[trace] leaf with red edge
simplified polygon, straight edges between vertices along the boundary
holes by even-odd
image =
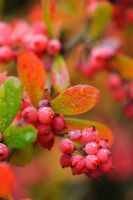
[[[65,118],[67,130],[65,131],[70,131],[75,129],[79,129],[81,130],[85,128],[94,126],[99,133],[99,139],[103,139],[107,140],[109,145],[111,146],[113,144],[113,140],[114,140],[113,134],[109,127],[108,127],[104,124],[98,122],[85,120],[81,119],[69,118]]]
[[[2,197],[6,199],[8,198],[9,199],[11,198],[15,182],[15,175],[13,171],[10,166],[11,165],[9,165],[5,163],[0,163],[0,197]]]
[[[99,91],[94,87],[87,85],[78,85],[71,87],[66,90],[61,94],[51,101],[51,105],[55,113],[58,113],[66,115],[74,115],[78,114],[83,113],[89,110],[93,107],[94,107],[97,102],[99,98]]]
[[[133,58],[130,57],[123,54],[118,54],[110,60],[110,66],[114,69],[118,71],[123,77],[123,78],[128,79],[133,79]]]
[[[34,53],[30,52],[23,52],[18,58],[18,64],[17,69],[18,67],[18,72],[20,79],[21,80],[25,90],[30,98],[31,101],[34,106],[37,107],[39,102],[42,98],[43,96],[43,92],[46,80],[46,76],[42,62],[40,60]]]
[[[70,84],[69,74],[67,68],[66,64],[62,56],[58,55],[59,56],[56,56],[54,61],[53,64],[51,73],[51,77],[52,85],[55,90],[57,93],[61,93],[65,90],[67,89]]]

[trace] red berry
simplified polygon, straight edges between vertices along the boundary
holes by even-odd
[[[69,167],[70,167],[72,163],[72,158],[71,160],[72,156],[67,154],[63,154],[60,159],[60,163],[62,167],[62,168]]]
[[[108,161],[108,160],[110,157],[110,151],[107,149],[100,149],[98,153],[97,152],[97,157],[98,161],[103,163]]]
[[[122,83],[121,77],[117,74],[111,74],[108,79],[108,85],[110,89],[116,89],[120,87]]]
[[[69,139],[73,141],[77,141],[80,140],[82,135],[81,136],[81,131],[79,130],[72,130],[74,131],[70,131],[68,134]]]
[[[38,131],[39,136],[43,136],[48,134],[48,132],[49,134],[51,130],[51,126],[47,124],[38,123],[36,126],[36,127]]]
[[[59,148],[62,153],[67,153],[65,154],[69,153],[72,153],[74,150],[74,146],[71,140],[67,139],[63,139],[60,143]]]
[[[50,141],[54,139],[54,134],[51,132],[46,135],[39,135],[38,137],[38,141],[44,143],[50,142]]]
[[[0,161],[4,161],[6,158],[7,160],[7,158],[9,154],[9,153],[8,149],[6,145],[2,143],[0,143]]]
[[[49,150],[53,147],[54,143],[54,138],[48,142],[46,142],[42,140],[39,141],[40,145],[44,148],[48,149]]]
[[[72,167],[80,170],[85,166],[85,160],[83,156],[76,154],[78,155],[73,155],[72,158]]]
[[[47,36],[40,34],[34,36],[33,45],[33,49],[31,49],[37,53],[41,53],[44,52],[47,48],[48,44],[48,40]]]
[[[63,116],[62,115],[58,115],[56,116],[55,116],[52,123],[52,127],[54,131],[59,132],[63,131],[65,127],[65,121]]]
[[[85,152],[88,154],[97,154],[99,149],[99,145],[95,142],[89,142],[91,143],[87,143],[85,147]]]
[[[82,132],[82,136],[81,141],[84,145],[85,144],[89,142],[96,142],[98,139],[98,132],[93,129],[95,128],[91,127],[89,128],[85,128]]]
[[[89,155],[85,157],[85,164],[88,169],[92,170],[97,168],[98,164],[98,160],[96,155]]]
[[[112,162],[113,161],[109,160],[108,161],[100,165],[100,168],[101,172],[107,173],[108,172],[112,170],[112,165],[113,167]]]
[[[53,39],[49,41],[48,46],[48,53],[54,56],[54,55],[58,54],[61,48],[61,44],[57,39]]]
[[[36,122],[38,118],[38,114],[36,109],[32,107],[28,107],[24,109],[22,113],[23,119],[26,121],[24,122],[31,123],[35,123]]]
[[[109,148],[108,147],[108,145],[106,141],[104,140],[99,140],[99,147],[105,149]]]
[[[14,56],[13,50],[8,46],[4,46],[0,47],[0,61],[3,62],[9,62]]]
[[[97,179],[101,177],[101,171],[97,169],[96,170],[92,170],[89,174],[89,177],[92,179]]]
[[[82,169],[74,168],[70,169],[72,170],[72,174],[75,175],[81,175],[82,173]]]
[[[39,108],[38,113],[38,118],[40,122],[46,124],[51,123],[54,116],[54,114],[53,110],[49,107],[41,107],[43,108]]]

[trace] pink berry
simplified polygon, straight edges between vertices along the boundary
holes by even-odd
[[[81,131],[79,130],[72,130],[74,131],[70,131],[68,134],[69,139],[73,141],[77,141],[80,140],[82,135],[81,136]]]
[[[97,168],[98,164],[98,160],[96,155],[89,155],[85,157],[85,164],[88,169],[92,170]]]
[[[23,119],[26,121],[24,122],[31,123],[35,123],[36,122],[38,118],[38,114],[36,109],[32,107],[28,107],[24,109],[22,113]]]
[[[49,41],[48,46],[48,53],[54,56],[54,55],[58,54],[61,48],[61,44],[57,39],[53,39]]]
[[[90,128],[86,128],[82,131],[82,135],[81,142],[83,144],[85,144],[89,142],[96,142],[98,139],[98,132],[93,129],[95,128],[91,127]]]
[[[72,159],[71,158],[73,157],[67,154],[63,154],[60,159],[60,163],[62,167],[62,168],[69,167],[70,167],[72,163]]]
[[[102,148],[107,149],[108,147],[108,145],[106,141],[104,140],[99,140],[99,147]]]
[[[32,26],[32,29],[33,33],[38,34],[47,34],[47,29],[44,23],[40,21],[36,22],[34,22]]]
[[[9,153],[8,149],[6,145],[2,143],[0,143],[0,161],[4,161],[6,158],[7,160],[7,158],[9,154]]]
[[[46,124],[51,123],[54,116],[54,114],[53,110],[49,107],[41,107],[43,108],[39,108],[38,113],[38,118],[40,122]]]
[[[74,146],[71,140],[67,139],[63,139],[60,143],[59,148],[62,153],[67,153],[65,154],[69,153],[72,153],[74,150]]]
[[[85,147],[85,152],[88,154],[97,154],[99,149],[99,145],[95,142],[89,142],[91,143],[87,143]]]
[[[93,170],[89,173],[89,177],[92,179],[97,179],[101,177],[101,175],[102,175],[100,170],[96,169],[97,170]]]
[[[13,50],[8,46],[4,46],[0,47],[0,61],[3,62],[9,62],[14,56]]]
[[[115,74],[111,74],[109,77],[108,81],[108,85],[110,89],[116,89],[120,87],[122,83],[121,77],[119,75]]]
[[[46,134],[50,133],[51,129],[51,126],[47,124],[38,123],[36,126],[37,130],[38,130],[38,134],[41,136],[48,135]]]
[[[34,47],[33,50],[34,51],[37,53],[41,53],[45,51],[47,48],[48,44],[48,40],[47,36],[41,35],[43,34],[39,34],[34,36],[33,47]]]
[[[56,115],[53,120],[52,125],[53,130],[57,132],[60,132],[64,130],[65,126],[65,121],[63,116],[61,115]]]
[[[76,154],[78,155],[73,155],[72,158],[72,167],[80,170],[85,166],[85,160],[83,156]]]
[[[112,165],[113,167],[112,162],[113,161],[109,160],[108,161],[100,165],[100,168],[101,172],[106,173],[112,170]]]
[[[98,161],[103,163],[108,161],[108,160],[110,157],[110,151],[107,149],[100,149],[98,153],[97,152],[97,157]]]

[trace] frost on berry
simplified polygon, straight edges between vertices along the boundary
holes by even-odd
[[[99,163],[98,162],[97,156],[95,155],[89,155],[87,156],[86,156],[85,160],[85,164],[87,168],[91,170],[96,169]]]
[[[91,143],[87,143],[85,147],[85,151],[88,155],[91,154],[97,154],[99,149],[99,145],[95,142],[89,142]]]
[[[76,154],[78,155],[73,155],[72,158],[72,167],[80,170],[85,166],[85,160],[83,156]]]
[[[82,136],[81,141],[84,145],[85,144],[89,142],[96,142],[98,139],[98,132],[92,127],[88,128],[85,128],[82,132]]]
[[[107,149],[100,149],[98,153],[97,154],[98,161],[103,163],[108,161],[108,160],[110,157],[110,151]]]
[[[49,107],[41,107],[40,109],[39,107],[38,114],[38,118],[40,122],[46,124],[51,123],[54,116],[54,114],[53,110]]]
[[[68,131],[68,136],[70,140],[75,141],[76,141],[80,140],[82,135],[81,136],[81,131],[79,130],[74,130],[69,132]]]
[[[60,143],[59,148],[62,153],[67,153],[65,154],[69,153],[72,153],[74,150],[74,146],[71,140],[69,139],[63,139]]]

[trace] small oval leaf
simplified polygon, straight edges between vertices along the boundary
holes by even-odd
[[[4,143],[10,148],[20,149],[25,147],[30,144],[31,144],[35,141],[37,136],[37,132],[35,128],[32,126],[29,125],[24,127],[12,126],[10,127],[5,130],[3,135]]]
[[[46,76],[42,62],[40,60],[34,53],[30,52],[24,52],[26,53],[22,53],[18,58],[18,64],[17,69],[18,67],[18,72],[20,79],[21,80],[25,90],[30,98],[31,101],[34,106],[37,107],[39,102],[42,98],[43,94],[43,90],[45,85],[46,80]]]
[[[55,113],[58,113],[66,115],[74,115],[86,112],[86,111],[92,109],[90,108],[94,107],[97,102],[99,98],[99,91],[94,87],[87,85],[78,85],[71,87],[65,91],[61,94],[51,101],[51,105]]]
[[[4,131],[11,123],[17,114],[20,108],[20,106],[22,98],[22,87],[20,82],[19,79],[12,77],[8,77],[5,82],[0,86],[0,131]]]
[[[99,133],[99,139],[103,139],[108,140],[108,144],[111,146],[112,146],[114,138],[113,135],[112,131],[104,124],[98,122],[85,120],[81,119],[69,118],[65,118],[67,129],[67,131],[74,130],[72,129],[77,129],[77,128],[81,130],[87,127],[89,127],[94,126]]]
[[[112,11],[113,13],[112,5],[110,3],[106,2],[99,2],[97,6],[96,7],[96,8],[93,13],[92,17],[91,21],[92,20],[90,28],[89,37],[90,40],[94,40],[101,36],[101,35],[111,20],[112,18]]]
[[[69,75],[66,64],[62,56],[58,55],[59,56],[56,56],[54,61],[53,64],[51,72],[51,77],[52,85],[55,90],[57,93],[61,93],[69,87],[70,83]]]
[[[118,54],[110,60],[110,66],[114,69],[118,71],[122,76],[123,78],[128,79],[133,79],[133,59],[123,54]]]

